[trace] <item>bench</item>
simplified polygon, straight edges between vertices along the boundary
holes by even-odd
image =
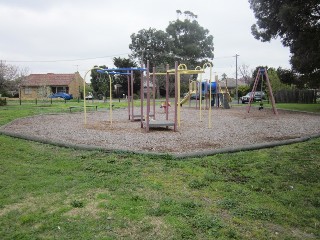
[[[77,108],[83,108],[83,106],[69,106],[69,110],[71,114],[71,110]],[[97,107],[99,106],[95,105],[87,105],[86,108],[91,108],[89,107],[95,108],[96,112],[97,111]]]

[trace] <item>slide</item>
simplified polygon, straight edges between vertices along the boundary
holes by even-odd
[[[185,94],[185,97],[180,101],[180,105],[185,104],[183,103],[187,102],[187,100],[189,100],[191,96],[191,95],[196,93],[196,91],[191,91],[193,92],[188,92],[186,96]]]

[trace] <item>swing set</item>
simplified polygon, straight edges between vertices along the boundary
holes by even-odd
[[[275,103],[275,101],[272,89],[268,75],[266,68],[259,68],[258,71],[257,75],[255,79],[254,83],[250,96],[249,103],[247,109],[247,113],[249,113],[251,108],[251,105],[253,101],[258,84],[260,77],[261,77],[263,83],[264,76],[268,87],[269,95],[271,101],[273,112],[276,116],[278,116],[278,112]],[[261,103],[259,109],[260,111],[263,107],[262,102],[262,98],[261,101]]]

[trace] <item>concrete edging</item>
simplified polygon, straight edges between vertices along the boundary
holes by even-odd
[[[55,146],[82,150],[95,151],[100,151],[108,153],[117,153],[134,154],[154,156],[162,156],[166,158],[179,159],[193,158],[209,156],[220,154],[233,153],[244,151],[249,151],[275,147],[280,146],[303,142],[310,140],[314,138],[320,138],[320,133],[315,134],[308,136],[301,137],[278,141],[239,146],[208,150],[204,150],[199,152],[181,153],[169,153],[151,152],[130,150],[116,149],[109,149],[105,147],[82,144],[65,143],[41,138],[34,136],[32,136],[6,131],[2,129],[7,125],[21,118],[19,118],[1,126],[0,127],[0,134],[16,138],[37,142],[45,144],[49,144]],[[303,112],[295,110],[281,109],[277,109],[283,111],[299,112],[305,114],[314,114],[319,115],[319,113],[307,112]],[[24,118],[29,118],[27,117],[21,117]],[[58,113],[53,113],[54,115]]]
[[[287,145],[307,141],[313,138],[319,138],[320,134],[316,134],[309,136],[285,140],[263,143],[249,145],[245,145],[236,147],[220,148],[222,149],[205,150],[200,152],[182,153],[165,153],[153,152],[137,151],[133,151],[118,149],[111,149],[89,145],[84,144],[80,144],[64,143],[51,140],[48,140],[34,136],[27,136],[23,134],[9,132],[0,129],[0,134],[16,138],[52,145],[60,147],[70,148],[82,150],[99,151],[110,153],[115,153],[138,154],[154,156],[162,156],[167,158],[180,159],[192,158],[210,156],[218,154],[233,153],[244,151],[258,150],[261,149],[270,148],[278,146]]]

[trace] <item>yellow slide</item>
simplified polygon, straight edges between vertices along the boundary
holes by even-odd
[[[188,92],[186,96],[180,101],[180,105],[184,104],[186,102],[190,99],[191,95],[196,93],[196,91],[190,91],[192,92]]]

